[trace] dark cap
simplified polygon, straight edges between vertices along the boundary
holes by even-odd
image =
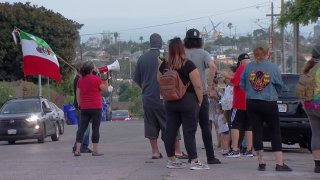
[[[238,58],[237,67],[241,66],[240,65],[240,62],[245,59],[250,59],[250,57],[247,53],[243,53],[239,55]]]
[[[238,56],[238,61],[242,61],[244,59],[250,59],[250,57],[247,53],[243,53]]]
[[[184,38],[195,39],[201,39],[201,35],[199,31],[196,29],[189,29],[186,33],[186,37]]]
[[[320,58],[320,45],[316,45],[316,47],[315,45],[312,51],[312,58],[318,58],[316,59]]]
[[[160,35],[156,33],[153,33],[150,37],[150,48],[154,48],[161,49],[162,47],[162,39]]]

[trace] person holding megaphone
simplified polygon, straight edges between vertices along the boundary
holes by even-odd
[[[102,100],[101,96],[101,92],[108,92],[108,80],[101,80],[100,77],[96,76],[95,73],[97,69],[92,61],[85,61],[80,71],[82,77],[78,80],[76,94],[76,99],[81,110],[81,117],[80,126],[77,132],[76,143],[76,149],[73,156],[81,156],[80,152],[80,148],[83,140],[83,136],[85,131],[88,127],[90,121],[92,124],[92,146],[93,144],[92,152],[92,156],[102,156],[103,154],[98,152],[98,145],[100,136],[99,133],[99,129],[101,120]]]

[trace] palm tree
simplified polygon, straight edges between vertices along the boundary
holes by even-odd
[[[142,45],[143,37],[144,36],[140,36],[139,39]]]
[[[228,29],[229,27],[230,33],[230,38],[231,36],[231,30],[233,26],[231,22],[230,21],[227,25]]]

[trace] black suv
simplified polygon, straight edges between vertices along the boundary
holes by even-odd
[[[49,103],[50,103],[47,99],[40,97],[35,98],[31,98],[17,99],[10,100],[5,103],[0,110],[0,141],[8,141],[9,144],[14,144],[16,140],[33,139],[37,139],[39,143],[43,143],[47,136],[51,136],[52,141],[57,141],[59,140],[61,129],[60,131],[61,124],[60,126],[61,121],[54,116],[54,112]]]
[[[295,87],[299,79],[299,74],[281,74],[284,85],[282,91],[279,95],[278,105],[280,118],[280,124],[282,139],[282,143],[291,145],[299,142],[300,147],[307,148],[310,150],[311,133],[311,129],[308,118],[303,108],[303,104],[302,103],[295,94]],[[270,132],[265,126],[264,133],[264,141],[270,141]]]

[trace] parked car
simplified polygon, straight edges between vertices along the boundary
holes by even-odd
[[[50,102],[51,108],[52,108],[55,115],[55,118],[58,120],[59,124],[59,130],[60,134],[63,134],[64,132],[64,126],[66,122],[63,110],[58,107],[57,105],[52,102]]]
[[[308,118],[303,108],[303,104],[302,103],[295,94],[295,87],[299,79],[299,74],[281,74],[284,85],[282,91],[279,95],[278,105],[280,118],[280,124],[282,140],[282,143],[291,145],[299,142],[300,147],[311,149],[310,147],[311,137],[311,129]],[[264,132],[264,141],[270,141],[271,136],[269,132],[265,125]]]
[[[9,144],[14,144],[17,140],[32,139],[37,139],[39,143],[44,143],[44,141],[47,136],[51,137],[52,141],[58,141],[60,136],[61,129],[59,129],[61,121],[55,117],[54,111],[50,105],[50,103],[47,99],[40,97],[35,98],[22,98],[10,100],[5,103],[0,110],[0,141],[8,141]]]
[[[111,119],[112,121],[121,120],[131,120],[131,118],[130,114],[128,110],[113,110],[115,111],[111,111]]]

